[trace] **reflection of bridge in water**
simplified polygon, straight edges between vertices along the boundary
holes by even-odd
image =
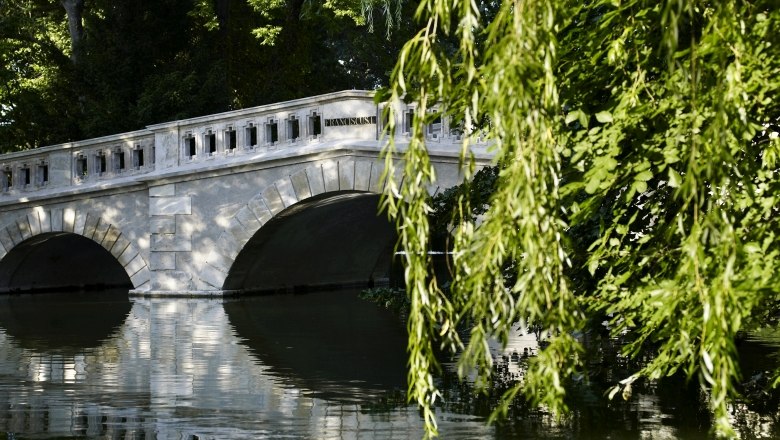
[[[257,316],[263,308],[276,308],[272,298],[289,300],[290,296],[274,296],[261,303],[225,304],[218,300],[138,299],[126,308],[127,298],[113,296],[114,305],[106,305],[106,321],[119,320],[100,345],[79,350],[64,336],[62,345],[37,348],[34,339],[47,337],[46,332],[17,338],[5,331],[0,332],[0,430],[21,434],[82,435],[115,438],[186,438],[190,436],[228,438],[277,438],[287,436],[302,438],[420,438],[423,425],[416,409],[402,404],[392,411],[382,398],[397,395],[388,384],[377,387],[370,373],[346,388],[338,372],[290,371],[300,366],[296,357],[305,358],[309,348],[324,342],[309,338],[309,345],[258,352],[258,336],[241,332],[248,323],[242,314]],[[382,344],[351,346],[366,359],[350,358],[344,361],[363,362],[359,367],[372,368],[372,362],[394,363],[381,366],[387,371],[404,370],[403,337],[385,339]],[[401,324],[372,305],[353,299],[353,304],[337,299],[333,302],[347,308],[340,321],[349,321],[350,311],[368,312],[373,319],[354,324],[369,337],[399,329]],[[467,422],[460,416],[456,424],[443,420],[442,429],[446,437],[483,438],[493,431],[478,420]],[[45,304],[38,296],[3,299],[2,310],[12,302],[29,303],[0,316],[0,326],[7,326],[8,319],[24,319],[34,303]],[[299,322],[300,332],[329,332],[335,328],[332,324]],[[396,349],[396,355],[373,358],[377,353]],[[328,381],[339,390],[338,396],[327,392]],[[281,338],[281,344],[296,344],[298,338]],[[104,332],[111,326],[103,325],[93,331]],[[318,362],[317,353],[311,353],[310,362]],[[298,354],[278,356],[287,349]],[[371,411],[375,402],[384,411]],[[324,311],[324,320],[336,316]],[[89,324],[83,324],[83,331],[90,331]],[[342,350],[350,344],[342,340]]]
[[[0,155],[0,291],[98,285],[124,285],[141,294],[219,295],[226,291],[254,289],[289,289],[297,284],[362,284],[387,277],[394,232],[386,220],[376,215],[376,194],[382,190],[384,165],[378,157],[383,144],[381,108],[374,103],[370,91],[346,91],[283,103],[155,125],[136,132]],[[448,187],[460,182],[458,159],[460,137],[446,119],[438,119],[425,128],[437,176],[437,187]],[[400,118],[395,135],[401,149],[408,136],[412,108],[398,103]],[[481,165],[490,159],[483,145],[473,149]]]

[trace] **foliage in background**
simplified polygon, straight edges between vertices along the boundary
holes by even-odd
[[[389,40],[385,32],[368,33],[361,14],[363,2],[346,0],[307,1],[303,0],[163,0],[152,2],[125,0],[0,0],[0,151],[19,150],[143,128],[145,125],[353,88],[370,89],[386,84],[401,45],[410,34],[413,5],[402,5],[401,19],[392,21],[393,33]],[[70,33],[69,18],[81,25],[81,32]],[[371,7],[381,16],[382,5]]]
[[[443,235],[449,237],[454,227],[462,222],[464,215],[468,221],[477,221],[489,208],[490,197],[495,193],[498,181],[498,168],[492,166],[482,168],[475,173],[472,179],[434,194],[430,202],[432,210],[429,216],[433,235]],[[462,199],[467,210],[462,210],[460,204]]]
[[[16,0],[2,0],[0,4],[0,146],[5,151],[35,147],[33,139],[66,137],[74,130],[70,122],[60,116],[69,112],[66,103],[74,101],[76,97],[66,85],[67,81],[72,75],[69,38],[67,32],[67,23],[61,6],[47,2],[33,5],[26,1]],[[6,142],[8,138],[17,139],[14,143]]]
[[[774,125],[780,113],[776,99],[780,82],[779,11],[773,1],[626,0],[622,1],[520,0],[502,2],[497,13],[471,1],[424,0],[417,9],[422,28],[404,47],[383,100],[413,102],[416,108],[410,143],[402,153],[403,162],[395,165],[396,146],[391,142],[386,155],[387,169],[402,168],[403,181],[389,180],[384,205],[398,226],[411,305],[409,324],[409,395],[421,406],[430,435],[437,433],[432,407],[439,395],[433,379],[437,366],[434,347],[461,349],[460,366],[462,374],[476,367],[483,383],[487,383],[492,361],[485,342],[492,336],[505,342],[511,324],[519,320],[545,329],[549,344],[530,363],[525,379],[505,394],[507,402],[518,393],[557,412],[565,410],[563,385],[581,366],[582,347],[574,335],[590,318],[610,316],[611,332],[628,340],[622,355],[632,358],[657,350],[652,360],[624,378],[610,393],[630,396],[634,381],[670,376],[681,370],[705,389],[718,436],[735,437],[727,412],[739,377],[734,341],[740,331],[776,322],[778,291],[777,161],[780,142]],[[424,189],[436,178],[425,148],[425,126],[442,113],[461,121],[466,131],[462,152],[466,173],[473,169],[468,153],[471,137],[484,136],[495,146],[499,183],[481,223],[462,215],[454,230],[454,279],[451,298],[444,295],[430,271],[430,200]],[[465,345],[453,329],[465,323],[473,329]],[[469,201],[461,197],[459,205],[465,213]]]

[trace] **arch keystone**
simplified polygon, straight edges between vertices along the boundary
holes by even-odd
[[[339,190],[355,190],[355,160],[339,161]]]
[[[30,226],[30,231],[32,236],[38,235],[41,233],[41,229],[40,220],[37,212],[34,211],[27,214],[26,219],[27,222]]]
[[[324,184],[324,192],[333,192],[339,190],[339,166],[338,162],[327,162],[322,164],[322,169]]]
[[[52,232],[51,218],[51,214],[49,210],[45,210],[40,207],[33,209],[37,212],[39,219],[40,223],[41,233],[47,233]]]
[[[74,232],[75,223],[76,219],[76,212],[72,209],[69,208],[64,210],[63,217],[63,231],[68,232]]]
[[[369,191],[370,185],[372,166],[372,162],[368,161],[357,161],[355,164],[355,168],[354,189],[362,191]]]
[[[51,231],[54,232],[63,231],[63,210],[59,208],[50,210]]]

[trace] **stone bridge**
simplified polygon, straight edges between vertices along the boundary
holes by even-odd
[[[384,143],[381,110],[369,91],[345,91],[280,103],[154,125],[138,131],[0,155],[0,292],[123,286],[140,295],[220,295],[249,290],[273,290],[309,286],[379,282],[388,277],[395,237],[392,226],[376,209],[385,165],[379,156]],[[437,186],[428,189],[431,193],[461,181],[458,157],[460,138],[444,118],[427,126],[426,133],[437,174]],[[412,107],[397,103],[402,120],[397,121],[395,137],[401,150],[408,135]],[[490,161],[484,144],[472,148],[479,162]]]

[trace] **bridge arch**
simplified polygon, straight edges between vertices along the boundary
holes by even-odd
[[[25,256],[20,253],[53,238],[62,240],[66,237],[78,237],[75,243],[90,243],[93,251],[105,252],[114,257],[135,289],[143,288],[150,280],[150,271],[146,261],[134,243],[124,236],[119,227],[95,212],[65,208],[57,208],[49,209],[37,207],[0,227],[0,269],[4,263],[19,265],[24,263]],[[8,288],[5,286],[0,286],[0,290]]]
[[[313,205],[338,199],[372,196],[377,199],[383,188],[383,164],[374,160],[349,159],[312,165],[295,173],[282,178],[263,188],[243,206],[237,212],[217,238],[216,244],[209,252],[205,260],[205,267],[199,274],[201,281],[215,289],[224,291],[239,290],[235,278],[235,270],[239,255],[268,223],[281,216],[288,216]]]

